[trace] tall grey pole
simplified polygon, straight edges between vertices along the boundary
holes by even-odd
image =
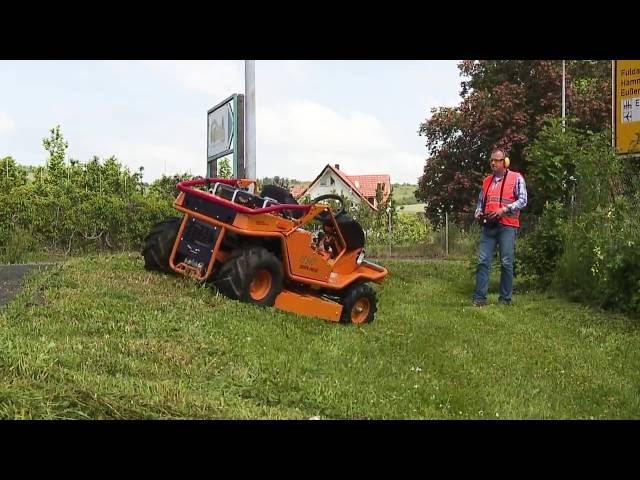
[[[245,60],[245,176],[249,179],[256,179],[256,127],[255,104],[255,60]]]
[[[563,133],[565,129],[565,96],[566,92],[565,81],[565,60],[563,60],[562,63],[562,117]]]

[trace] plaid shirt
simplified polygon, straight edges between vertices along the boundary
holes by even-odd
[[[526,185],[525,181],[521,174],[519,175],[514,188],[514,196],[518,199],[509,205],[506,205],[511,213],[517,210],[523,209],[527,204],[528,199]],[[475,213],[476,216],[482,212],[482,203],[484,195],[484,191],[481,187],[477,203],[477,207]],[[498,178],[494,176],[493,181],[494,186],[500,182],[501,182],[504,177]]]

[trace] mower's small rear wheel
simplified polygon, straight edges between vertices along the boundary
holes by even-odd
[[[282,291],[284,276],[282,264],[276,255],[262,247],[251,247],[234,253],[222,266],[216,279],[216,285],[220,292],[230,298],[253,304],[268,306],[273,306],[277,295]]]
[[[376,293],[370,285],[363,283],[352,286],[348,289],[342,299],[343,310],[341,318],[341,323],[365,324],[373,321],[377,308],[377,300]]]

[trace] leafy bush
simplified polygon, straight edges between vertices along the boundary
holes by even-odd
[[[64,154],[67,144],[58,128],[51,130],[51,136],[42,142],[50,155],[46,167],[31,168],[30,174],[9,157],[2,159],[0,167],[4,167],[3,189],[0,194],[0,261],[16,262],[30,252],[44,251],[49,252],[74,253],[107,249],[138,249],[144,237],[154,223],[174,214],[173,207],[175,180],[180,181],[184,176],[162,178],[147,188],[141,181],[142,170],[133,174],[113,157],[102,161],[96,157],[84,164],[74,160],[65,161]]]
[[[395,224],[392,224],[390,240],[392,244],[397,246],[412,245],[430,242],[432,238],[432,232],[429,224],[421,214],[402,213],[397,213]]]
[[[635,315],[640,315],[640,254],[638,248],[640,241],[640,223],[629,200],[619,197],[608,207],[597,207],[594,211],[584,213],[578,217],[568,230],[566,240],[566,250],[558,266],[554,287],[573,299],[607,308],[611,308]]]
[[[11,232],[12,234],[4,244],[3,242],[3,247],[0,251],[0,256],[3,260],[3,262],[12,264],[24,262],[26,253],[36,250],[38,246],[37,242],[33,237],[30,231],[21,227],[17,227]]]
[[[549,281],[555,273],[558,263],[564,250],[564,232],[567,215],[566,207],[556,200],[551,203],[547,203],[535,230],[519,240],[517,247],[516,260],[520,269],[520,274],[530,276],[537,280]]]
[[[540,200],[546,200],[541,216],[534,229],[527,234],[517,257],[524,272],[536,278],[540,284],[575,300],[640,316],[640,255],[636,246],[640,243],[640,221],[636,212],[640,193],[640,185],[634,181],[626,159],[618,159],[610,145],[610,132],[593,133],[568,127],[563,133],[561,123],[556,120],[549,122],[528,151],[531,168],[528,183],[533,209],[540,207]]]

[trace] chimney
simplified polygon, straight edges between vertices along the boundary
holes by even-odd
[[[337,170],[341,169],[338,167],[340,167],[339,164],[335,164],[334,166],[336,170]]]

